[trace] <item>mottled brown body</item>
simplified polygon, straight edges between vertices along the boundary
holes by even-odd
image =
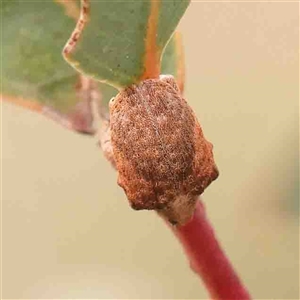
[[[184,224],[192,217],[197,198],[211,182],[217,178],[218,172],[213,159],[212,144],[205,140],[200,126],[192,110],[182,97],[173,77],[169,76],[158,79],[149,79],[127,88],[119,93],[110,103],[110,126],[112,147],[116,166],[119,173],[118,182],[125,192],[131,204],[134,209],[150,209],[157,210],[173,223]]]

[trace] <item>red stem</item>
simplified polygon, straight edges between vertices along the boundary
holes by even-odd
[[[222,250],[220,245],[217,240],[212,227],[206,216],[204,205],[200,200],[198,202],[193,219],[185,225],[180,227],[172,227],[173,231],[182,244],[187,255],[190,261],[191,267],[202,279],[210,294],[213,299],[233,299],[246,300],[251,298],[232,266],[228,259]]]

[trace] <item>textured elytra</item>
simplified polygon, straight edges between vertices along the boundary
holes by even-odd
[[[166,77],[162,76],[158,79],[149,79],[125,89],[118,94],[110,103],[110,125],[112,148],[116,167],[119,174],[118,183],[124,190],[131,205],[135,209],[151,209],[156,210],[174,224],[183,224],[189,220],[193,214],[197,198],[211,182],[217,178],[218,172],[213,159],[212,146],[204,137],[200,126],[192,110],[182,97],[175,81],[171,76]]]

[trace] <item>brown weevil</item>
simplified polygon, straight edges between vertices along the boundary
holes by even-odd
[[[218,177],[218,170],[213,160],[212,144],[205,139],[199,123],[193,111],[181,94],[174,78],[170,76],[162,76],[157,79],[148,79],[126,88],[110,101],[110,126],[111,142],[115,165],[118,171],[118,184],[123,188],[132,207],[138,210],[142,209],[155,210],[163,216],[173,224],[182,225],[189,221],[193,214],[198,195],[202,193],[209,184]]]

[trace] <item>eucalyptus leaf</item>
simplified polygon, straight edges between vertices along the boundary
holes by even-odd
[[[80,21],[78,24],[64,50],[64,55],[67,61],[75,68],[84,74],[102,82],[106,82],[120,89],[147,78],[158,77],[160,70],[160,61],[162,53],[166,45],[188,5],[190,1],[186,0],[156,0],[134,1],[130,0],[118,1],[94,1],[82,0],[82,12]]]
[[[2,92],[11,96],[21,96],[23,98],[32,100],[44,105],[50,106],[64,113],[68,112],[78,102],[78,98],[75,87],[79,80],[79,76],[71,67],[64,63],[61,53],[61,49],[73,28],[76,21],[66,15],[63,7],[53,1],[32,1],[10,0],[2,2],[1,9],[1,15],[3,27],[1,31],[1,37],[2,43],[1,47],[2,79]]]
[[[178,32],[176,32],[168,43],[163,53],[161,67],[161,74],[174,76],[178,84],[181,91],[183,92],[184,84],[184,75],[185,71],[184,60],[183,48],[181,36]],[[108,105],[109,100],[117,94],[118,90],[109,85],[104,83],[100,83],[99,85],[101,92],[103,95],[103,104]]]
[[[80,12],[80,0],[31,1],[11,0],[2,2],[1,9],[1,15],[3,27],[1,31],[2,46],[1,57],[1,66],[2,70],[1,87],[2,100],[6,100],[43,114],[72,130],[88,133],[95,133],[91,127],[93,120],[89,105],[85,101],[84,93],[80,90],[82,76],[65,62],[61,54],[61,50],[73,29],[75,25]],[[179,81],[183,81],[182,73],[178,68],[181,64],[182,59],[180,41],[176,33],[164,50],[161,74],[173,74]],[[102,104],[107,108],[108,101],[118,93],[117,89],[107,84],[99,82],[94,83],[101,96]]]

